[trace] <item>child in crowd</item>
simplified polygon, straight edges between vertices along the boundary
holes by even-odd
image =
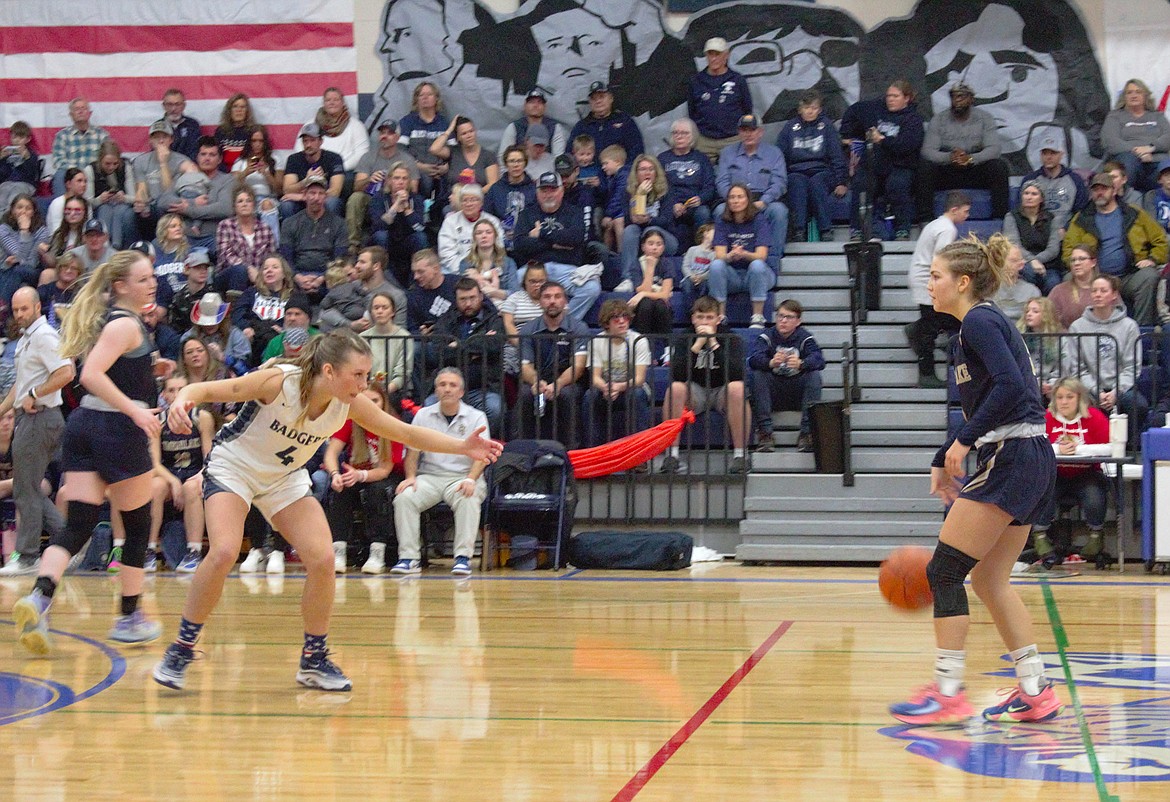
[[[638,261],[639,280],[627,305],[633,312],[632,328],[636,331],[651,338],[651,349],[655,360],[660,359],[665,349],[665,342],[672,329],[673,313],[670,303],[673,287],[673,279],[670,275],[664,258],[665,240],[660,229],[652,226],[646,229],[640,240],[640,257]]]
[[[329,262],[326,268],[325,275],[325,282],[327,290],[353,281],[355,277],[354,265],[348,260],[344,258],[336,258]]]
[[[175,293],[170,305],[170,322],[173,327],[184,332],[190,327],[191,311],[196,303],[211,290],[209,279],[211,260],[208,252],[204,249],[199,248],[189,251],[183,262],[183,273],[187,282]]]
[[[688,307],[692,306],[695,299],[707,295],[709,290],[707,283],[711,261],[715,258],[713,245],[714,223],[705,223],[696,230],[696,244],[686,251],[682,265],[683,282],[682,287]]]
[[[1163,159],[1158,166],[1157,179],[1158,187],[1146,193],[1143,202],[1143,207],[1166,231],[1170,233],[1170,159]]]
[[[801,413],[800,431],[797,442],[797,451],[812,452],[810,406],[821,401],[823,383],[821,373],[826,365],[820,347],[811,333],[802,326],[803,306],[797,300],[787,299],[780,304],[775,315],[775,326],[762,331],[753,342],[750,353],[752,407],[759,441],[756,452],[767,453],[773,450],[773,411],[798,409]]]
[[[574,162],[578,170],[578,181],[583,185],[596,188],[601,186],[602,180],[601,168],[596,161],[596,148],[594,139],[587,134],[581,134],[574,138],[572,148],[572,154]]]
[[[601,223],[604,245],[616,252],[620,246],[625,210],[623,206],[624,195],[620,190],[628,182],[629,170],[627,163],[627,153],[621,145],[610,145],[601,151],[601,170],[604,174],[601,184],[603,195],[604,213]]]

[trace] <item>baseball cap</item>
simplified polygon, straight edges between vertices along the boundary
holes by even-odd
[[[129,246],[126,250],[137,251],[147,256],[153,261],[156,257],[156,250],[151,242],[144,240],[138,240]]]
[[[548,146],[550,137],[548,128],[542,123],[536,123],[528,127],[526,139],[530,143]]]
[[[952,95],[974,95],[972,88],[964,82],[960,81],[951,86],[950,93]]]
[[[557,188],[562,186],[560,176],[554,172],[545,172],[539,176],[537,183],[537,188]]]
[[[315,174],[310,176],[309,176],[304,180],[303,185],[304,189],[307,189],[311,186],[319,186],[324,188],[328,188],[328,183],[324,177],[320,175]]]
[[[210,266],[211,262],[209,254],[207,250],[202,248],[198,248],[190,251],[184,260],[184,266],[191,267],[202,265]]]
[[[148,136],[158,133],[164,133],[168,135],[173,135],[173,125],[167,120],[164,118],[155,121],[149,126]]]
[[[1097,186],[1106,186],[1111,188],[1114,186],[1113,177],[1108,173],[1100,172],[1093,175],[1090,181],[1090,187]]]
[[[83,229],[83,234],[96,233],[105,234],[107,233],[105,225],[99,220],[95,218],[86,222]]]
[[[310,122],[303,125],[299,131],[298,138],[307,136],[314,137],[321,137],[321,130],[318,124],[314,122]]]
[[[526,100],[537,99],[541,100],[543,102],[547,102],[547,98],[545,92],[539,88],[534,88],[527,93]]]
[[[576,167],[572,158],[565,154],[561,154],[554,159],[554,168],[557,173],[562,176],[570,175]]]
[[[1158,163],[1156,173],[1159,175],[1165,171],[1170,169],[1170,158],[1164,159]]]
[[[608,92],[611,90],[604,81],[595,81],[590,84],[589,91],[589,95],[591,96],[596,93],[601,92]]]
[[[1050,133],[1043,136],[1040,140],[1040,150],[1049,150],[1055,152],[1063,152],[1063,145],[1059,137],[1056,134]]]
[[[740,116],[737,127],[740,129],[756,129],[760,127],[760,122],[757,116],[753,114],[749,114]]]
[[[378,125],[378,130],[388,129],[394,132],[398,132],[398,122],[390,117],[382,120]]]
[[[704,53],[713,51],[721,53],[729,51],[729,47],[727,41],[721,37],[712,37],[707,40],[704,46]]]

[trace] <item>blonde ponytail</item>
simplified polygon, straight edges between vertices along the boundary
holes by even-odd
[[[105,324],[107,310],[114,299],[110,295],[114,282],[126,280],[132,267],[140,260],[150,264],[149,259],[139,251],[121,251],[99,266],[88,276],[79,281],[80,287],[62,323],[60,347],[61,356],[69,359],[82,357],[89,352],[97,341]]]
[[[968,238],[951,243],[939,251],[937,255],[945,260],[948,268],[956,277],[966,275],[971,279],[972,294],[980,301],[993,297],[1001,286],[1010,283],[1007,261],[1013,244],[1005,237],[998,233],[992,235],[985,244],[972,233]]]
[[[327,333],[311,337],[295,359],[281,361],[298,367],[301,371],[298,393],[301,409],[298,424],[302,422],[307,415],[313,382],[322,373],[324,365],[330,364],[337,368],[354,355],[372,356],[370,345],[366,339],[359,337],[347,328],[338,328]]]

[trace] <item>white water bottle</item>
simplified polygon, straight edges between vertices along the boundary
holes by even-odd
[[[1128,432],[1128,416],[1123,413],[1119,413],[1115,408],[1110,419],[1110,433],[1111,455],[1114,458],[1121,458],[1125,456],[1127,446]]]

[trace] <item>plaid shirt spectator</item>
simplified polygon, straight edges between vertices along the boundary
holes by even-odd
[[[58,131],[54,138],[52,149],[52,155],[55,171],[62,171],[70,167],[84,168],[97,160],[101,143],[110,136],[102,127],[91,126],[84,132],[79,131],[74,124]]]
[[[248,243],[235,217],[230,217],[221,221],[217,227],[217,251],[218,255],[217,268],[222,269],[236,265],[241,265],[259,270],[265,257],[276,251],[274,234],[269,226],[259,219],[255,219],[255,227],[252,244]]]

